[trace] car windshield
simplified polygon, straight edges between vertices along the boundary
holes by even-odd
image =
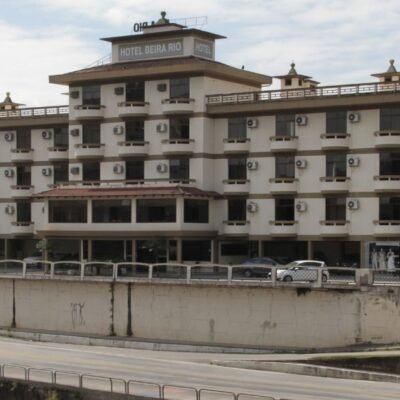
[[[285,266],[288,267],[295,267],[299,265],[299,263],[295,261],[290,263],[289,263]]]

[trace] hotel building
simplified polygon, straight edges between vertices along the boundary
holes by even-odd
[[[325,86],[297,72],[293,63],[288,74],[276,77],[282,86],[279,90],[266,90],[273,77],[225,65],[215,60],[215,42],[223,36],[169,22],[164,13],[158,22],[144,28],[141,34],[102,39],[111,44],[112,54],[110,63],[50,77],[50,82],[67,87],[69,105],[57,107],[23,108],[8,96],[0,106],[0,214],[0,255],[4,258],[23,258],[34,253],[37,241],[43,239],[49,259],[106,260],[148,262],[202,262],[239,263],[250,257],[270,256],[284,262],[296,259],[322,259],[329,265],[371,265],[370,252],[382,248],[398,252],[400,237],[400,76],[392,61],[387,72],[374,74],[375,83]]]

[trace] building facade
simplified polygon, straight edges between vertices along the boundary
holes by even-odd
[[[68,86],[69,104],[61,107],[23,108],[8,97],[0,105],[0,194],[2,213],[0,252],[4,258],[22,258],[34,253],[38,240],[45,240],[46,257],[56,260],[66,259],[153,262],[200,262],[239,263],[251,257],[271,256],[283,263],[296,259],[312,258],[324,260],[329,265],[387,267],[388,253],[392,251],[398,264],[400,233],[400,77],[392,62],[387,72],[374,75],[376,82],[364,84],[325,86],[297,72],[293,63],[288,74],[276,77],[281,83],[280,90],[264,90],[272,81],[272,77],[228,66],[215,60],[215,41],[224,37],[169,22],[164,15],[156,24],[145,27],[142,34],[102,39],[111,43],[111,61],[107,64],[50,77],[50,83]]]

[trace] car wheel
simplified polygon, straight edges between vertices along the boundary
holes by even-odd
[[[328,278],[326,275],[322,275],[322,282],[327,282]]]
[[[283,279],[283,281],[288,282],[294,281],[293,280],[293,278],[289,275],[285,276]]]
[[[250,278],[252,275],[252,271],[248,269],[247,268],[244,272],[244,276],[248,278]]]

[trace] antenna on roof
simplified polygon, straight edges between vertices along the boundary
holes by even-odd
[[[171,19],[170,22],[172,23],[176,23],[182,25],[183,25],[189,28],[193,28],[195,27],[199,28],[203,27],[208,24],[208,17],[206,16],[198,16],[196,17],[190,17],[175,19]]]

